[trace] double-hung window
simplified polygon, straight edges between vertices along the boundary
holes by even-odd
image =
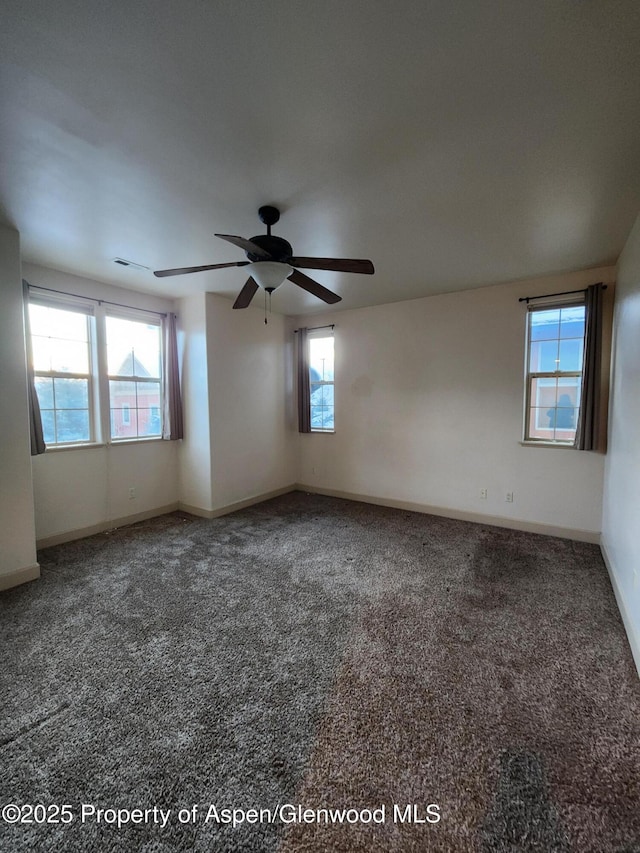
[[[110,432],[112,440],[157,437],[161,436],[161,322],[142,321],[126,316],[108,314],[106,318],[106,330],[109,388]]]
[[[107,306],[88,299],[69,300],[47,295],[32,288],[29,301],[29,318],[36,390],[40,407],[44,439],[48,447],[70,446],[160,438],[162,434],[162,321],[160,315],[135,309],[112,312]]]
[[[29,309],[29,320],[31,329],[35,384],[40,406],[45,444],[52,445],[85,444],[96,440],[96,426],[94,414],[94,376],[95,360],[94,345],[95,321],[92,308],[31,298]]]
[[[574,444],[581,399],[583,359],[585,328],[585,303],[571,302],[529,306],[527,329],[527,358],[525,424],[524,437],[526,441],[556,444]]]
[[[312,432],[334,432],[335,428],[334,377],[334,343],[333,330],[320,329],[308,331],[309,357],[310,411],[310,424]]]

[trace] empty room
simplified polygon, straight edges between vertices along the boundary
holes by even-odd
[[[636,0],[524,0],[264,2],[5,0],[0,31],[0,765],[0,851],[370,853],[533,851],[640,853],[640,7]]]

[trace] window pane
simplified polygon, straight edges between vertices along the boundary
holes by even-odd
[[[62,410],[56,409],[56,439],[58,443],[62,442],[87,441],[90,439],[89,425],[89,414],[87,410]]]
[[[83,409],[87,410],[89,405],[89,397],[88,380],[72,378],[66,379],[54,378],[55,398],[55,405],[57,409]]]
[[[34,365],[35,371],[51,371],[51,350],[50,339],[37,336],[32,336],[32,346]]]
[[[160,403],[160,384],[153,382],[141,382],[136,383],[137,389],[137,407],[142,408],[159,407]]]
[[[56,442],[55,429],[55,414],[53,410],[41,409],[41,415],[43,430],[43,435],[45,443],[49,444],[53,444]]]
[[[321,429],[334,430],[334,388],[333,384],[325,385],[316,383],[311,385],[311,429]]]
[[[124,438],[134,438],[138,436],[137,421],[137,410],[132,407],[129,410],[120,408],[110,410],[110,424],[111,436],[113,439]]]
[[[159,378],[161,357],[160,338],[160,326],[138,321],[108,316],[106,320],[107,338],[108,371],[110,375],[137,376]]]
[[[41,377],[35,377],[35,385],[39,403],[41,409],[50,409],[54,408],[53,386],[53,381],[51,378]]]
[[[32,335],[43,336],[48,336],[53,332],[52,325],[49,320],[49,308],[39,305],[29,304],[29,319]]]
[[[322,394],[322,406],[328,406],[333,407],[334,403],[334,385],[325,385],[321,386]]]
[[[553,439],[554,428],[551,417],[556,409],[551,409],[535,407],[531,407],[530,412],[530,433],[531,437],[540,438],[549,440]]]
[[[136,382],[125,381],[110,380],[109,384],[110,388],[110,405],[112,409],[127,407],[133,409],[137,406],[136,387]]]
[[[534,378],[531,382],[531,392],[530,403],[532,407],[543,409],[546,408],[555,407],[557,396],[557,380],[554,378]]]
[[[323,429],[332,430],[334,429],[334,410],[333,406],[324,409],[323,420]]]
[[[333,381],[334,377],[334,340],[332,336],[329,337],[313,337],[309,339],[310,381]]]
[[[84,342],[88,342],[88,335],[87,316],[70,310],[57,309],[39,305],[29,304],[29,316],[32,335],[65,339]]]
[[[548,410],[546,414],[549,419],[549,426],[558,429],[567,430],[565,429],[575,430],[576,422],[576,414],[577,410],[573,408],[563,408],[559,406],[558,407]]]
[[[560,325],[560,309],[532,311],[530,315],[530,328],[532,341],[541,340],[548,340],[558,338]]]
[[[86,342],[73,341],[52,337],[50,341],[51,370],[58,372],[68,372],[89,374],[89,360],[88,347]]]
[[[160,416],[158,407],[152,408],[140,408],[137,413],[138,421],[138,435],[143,436],[147,436],[160,435]]]
[[[555,372],[558,368],[558,340],[541,341],[532,342],[530,353],[530,372]]]
[[[581,371],[582,367],[583,349],[583,338],[578,339],[571,339],[561,340],[559,349],[560,357],[559,365],[558,369],[562,371]]]
[[[580,305],[561,309],[560,338],[583,338],[585,325],[585,305]]]
[[[581,394],[581,377],[564,377],[558,379],[558,401],[557,405],[563,407],[579,407]]]

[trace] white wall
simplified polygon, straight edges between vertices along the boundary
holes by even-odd
[[[296,478],[296,432],[287,417],[291,395],[292,358],[287,319],[280,315],[270,315],[265,326],[263,311],[256,307],[234,311],[230,300],[207,293],[207,329],[212,431],[213,507],[218,508],[294,485]]]
[[[0,225],[0,356],[2,367],[0,371],[0,504],[0,589],[38,575],[35,544],[34,507],[31,480],[31,468],[27,398],[27,387],[19,233]]]
[[[613,379],[610,403],[610,443],[605,473],[602,539],[603,548],[639,670],[640,666],[640,216],[619,259],[614,320]]]
[[[336,322],[336,434],[299,435],[299,482],[314,489],[359,495],[443,510],[447,514],[488,516],[512,525],[575,535],[596,541],[601,528],[601,503],[604,455],[570,449],[521,446],[526,309],[518,298],[581,288],[598,281],[614,282],[615,268],[605,268],[337,313],[309,317],[300,324],[313,326]],[[514,493],[514,503],[504,501],[507,491]],[[488,489],[488,499],[480,499],[480,489]]]
[[[38,541],[46,543],[78,533],[86,533],[107,527],[112,523],[143,516],[178,505],[178,455],[177,442],[159,441],[119,444],[79,449],[49,450],[43,455],[33,458],[33,484],[36,514],[36,534]],[[23,276],[30,284],[121,303],[133,307],[164,312],[174,309],[171,301],[34,265],[24,264]],[[135,489],[135,499],[128,497],[131,486]]]
[[[179,450],[179,501],[187,507],[208,511],[213,509],[211,454],[211,409],[209,387],[207,344],[206,295],[201,293],[180,300],[178,308],[179,316],[178,346],[181,364],[181,376],[185,434]]]

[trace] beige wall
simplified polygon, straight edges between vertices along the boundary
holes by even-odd
[[[144,516],[178,503],[178,456],[176,443],[159,440],[125,445],[107,445],[90,448],[50,451],[33,459],[33,485],[36,513],[36,537],[41,544],[56,541],[79,532],[90,532],[95,529],[103,529],[126,518]],[[35,265],[25,264],[23,270],[24,277],[30,284],[121,303],[133,307],[166,312],[173,309],[173,302]],[[129,498],[129,488],[135,488],[135,498]]]
[[[207,514],[292,486],[296,479],[296,452],[295,431],[287,419],[291,398],[291,347],[287,321],[281,315],[271,315],[266,326],[262,311],[256,307],[234,312],[231,300],[211,294],[198,294],[180,300],[180,316],[183,390],[185,402],[185,438],[180,449],[180,501],[187,508]]]
[[[207,294],[207,330],[212,429],[213,508],[224,507],[242,500],[291,486],[296,482],[296,434],[287,418],[287,399],[291,397],[291,351],[286,320],[282,315],[271,314],[265,326],[263,311],[257,307],[233,311],[230,300],[211,294]]]
[[[510,524],[575,535],[596,541],[601,528],[601,504],[604,456],[570,449],[521,446],[526,309],[518,297],[577,289],[598,281],[614,282],[615,268],[605,268],[337,313],[310,317],[300,323],[310,326],[336,322],[336,434],[299,435],[299,482],[311,488],[366,496],[393,502],[404,502],[459,515],[482,515]],[[506,492],[514,492],[514,503],[506,503]],[[480,489],[488,489],[488,499],[480,499]]]
[[[0,225],[0,353],[2,368],[0,372],[0,505],[0,589],[37,575],[33,497],[31,483],[31,465],[29,441],[29,427],[26,390],[27,386],[19,234],[14,230]]]
[[[209,385],[207,346],[206,294],[201,293],[180,300],[178,304],[178,347],[181,365],[181,380],[184,414],[184,438],[179,449],[179,499],[184,505],[206,511],[213,510],[211,455],[211,405]]]
[[[610,406],[609,438],[610,442],[605,474],[603,510],[602,544],[639,671],[640,667],[640,216],[619,259],[614,321],[613,378]]]

